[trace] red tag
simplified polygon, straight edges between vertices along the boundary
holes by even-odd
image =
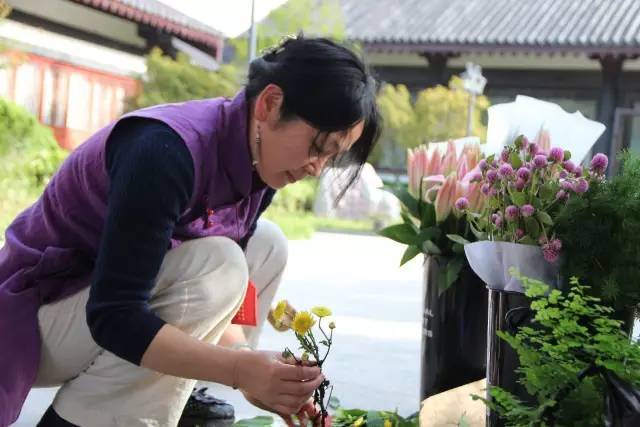
[[[244,300],[235,316],[232,320],[232,324],[235,324],[251,326],[257,326],[257,293],[256,288],[253,282],[249,281]]]

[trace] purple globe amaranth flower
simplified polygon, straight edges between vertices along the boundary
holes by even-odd
[[[569,175],[570,174],[566,171],[564,170],[559,173],[559,178],[562,179],[566,179]]]
[[[521,191],[525,188],[526,184],[526,181],[522,179],[518,178],[514,186],[514,187],[517,191]]]
[[[562,249],[562,241],[556,238],[552,238],[549,244],[554,250],[559,251]]]
[[[485,171],[489,168],[489,164],[487,163],[486,159],[481,159],[478,164],[479,169],[484,172]]]
[[[564,151],[563,149],[558,147],[553,147],[555,148],[552,148],[549,154],[549,159],[555,163],[559,163],[563,161],[564,159]]]
[[[501,165],[498,171],[498,177],[503,178],[507,178],[512,176],[514,172],[513,168],[510,164],[506,163],[502,165]]]
[[[528,150],[530,155],[535,156],[539,151],[538,145],[535,143],[529,143]]]
[[[505,218],[510,221],[517,219],[519,215],[519,208],[514,205],[510,205],[506,207],[505,212]]]
[[[575,182],[574,187],[575,192],[579,194],[582,194],[588,191],[589,187],[589,184],[587,180],[583,178],[580,178]]]
[[[509,149],[505,148],[501,153],[501,155],[500,157],[503,162],[507,162],[509,161],[510,153]]]
[[[485,183],[485,184],[482,185],[481,189],[482,195],[483,193],[486,197],[487,196],[490,194],[491,187],[490,185]]]
[[[560,185],[561,189],[568,192],[571,191],[576,191],[572,182],[567,180],[565,180],[560,183]]]
[[[575,171],[576,167],[576,165],[570,160],[568,160],[563,162],[563,167],[567,172],[572,173]]]
[[[559,251],[558,251],[553,248],[548,244],[544,245],[542,246],[543,256],[546,261],[550,263],[555,263],[559,257]]]
[[[527,181],[528,181],[531,176],[531,172],[529,168],[522,166],[524,167],[520,167],[517,172],[517,177],[521,179],[526,182]]]
[[[559,190],[556,194],[556,200],[565,201],[568,199],[569,195],[565,190]]]
[[[490,169],[492,170],[487,171],[486,178],[490,184],[496,182],[498,175],[497,171],[494,169]]]
[[[471,184],[472,183],[478,182],[482,181],[482,174],[479,172],[474,172],[470,179]]]
[[[517,240],[518,240],[525,236],[525,232],[523,229],[519,228],[515,230],[514,235],[516,239]]]
[[[606,169],[608,165],[608,158],[605,154],[601,153],[598,153],[592,158],[591,163],[591,169],[595,172],[599,174],[603,174]]]
[[[455,205],[455,208],[461,211],[467,209],[469,205],[469,200],[465,197],[461,197],[457,199],[454,205]]]
[[[582,177],[583,175],[583,168],[582,166],[578,166],[574,169],[574,173],[575,177]]]
[[[491,220],[494,225],[498,228],[502,228],[503,222],[503,221],[502,217],[498,214],[494,214],[491,216]]]
[[[535,212],[535,208],[530,204],[525,204],[520,208],[520,212],[523,217],[528,217],[532,216]]]
[[[539,154],[534,157],[533,162],[534,167],[539,168],[543,168],[547,166],[548,160],[547,162],[547,157],[541,154]]]

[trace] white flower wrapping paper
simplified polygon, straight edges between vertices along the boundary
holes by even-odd
[[[544,259],[542,251],[539,246],[519,244],[507,242],[480,241],[464,245],[465,255],[472,269],[490,289],[500,291],[524,293],[522,283],[510,273],[511,268],[516,268],[522,276],[541,281],[553,288],[557,288],[560,282],[559,275],[560,260],[552,264]]]
[[[583,161],[597,140],[606,128],[604,124],[585,118],[579,111],[569,113],[556,104],[523,95],[518,95],[514,102],[492,105],[488,110],[488,118],[487,139],[484,147],[486,155],[499,154],[505,146],[511,144],[518,135],[523,134],[532,142],[542,129],[548,132],[552,147],[560,147],[571,152],[573,161],[577,164]]]

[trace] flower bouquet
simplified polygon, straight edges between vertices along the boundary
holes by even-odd
[[[321,325],[332,313],[329,308],[322,306],[313,307],[310,311],[295,311],[286,300],[281,300],[268,315],[276,330],[283,332],[291,330],[295,335],[302,353],[300,357],[296,357],[293,351],[287,347],[281,355],[286,359],[292,359],[297,364],[311,364],[316,365],[322,370],[324,364],[330,351],[333,340],[333,332],[336,327],[334,320],[327,324],[328,331]],[[315,426],[331,426],[331,419],[328,410],[333,388],[328,380],[324,380],[314,393],[313,403],[316,408],[314,418],[309,420]],[[314,333],[313,328],[317,323],[317,332]]]

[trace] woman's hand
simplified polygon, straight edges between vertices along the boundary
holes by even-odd
[[[261,408],[282,416],[287,421],[287,416],[297,414],[311,398],[314,392],[325,379],[318,366],[304,366],[292,364],[276,352],[254,351],[239,353],[235,377],[235,384],[243,393],[249,402]]]

